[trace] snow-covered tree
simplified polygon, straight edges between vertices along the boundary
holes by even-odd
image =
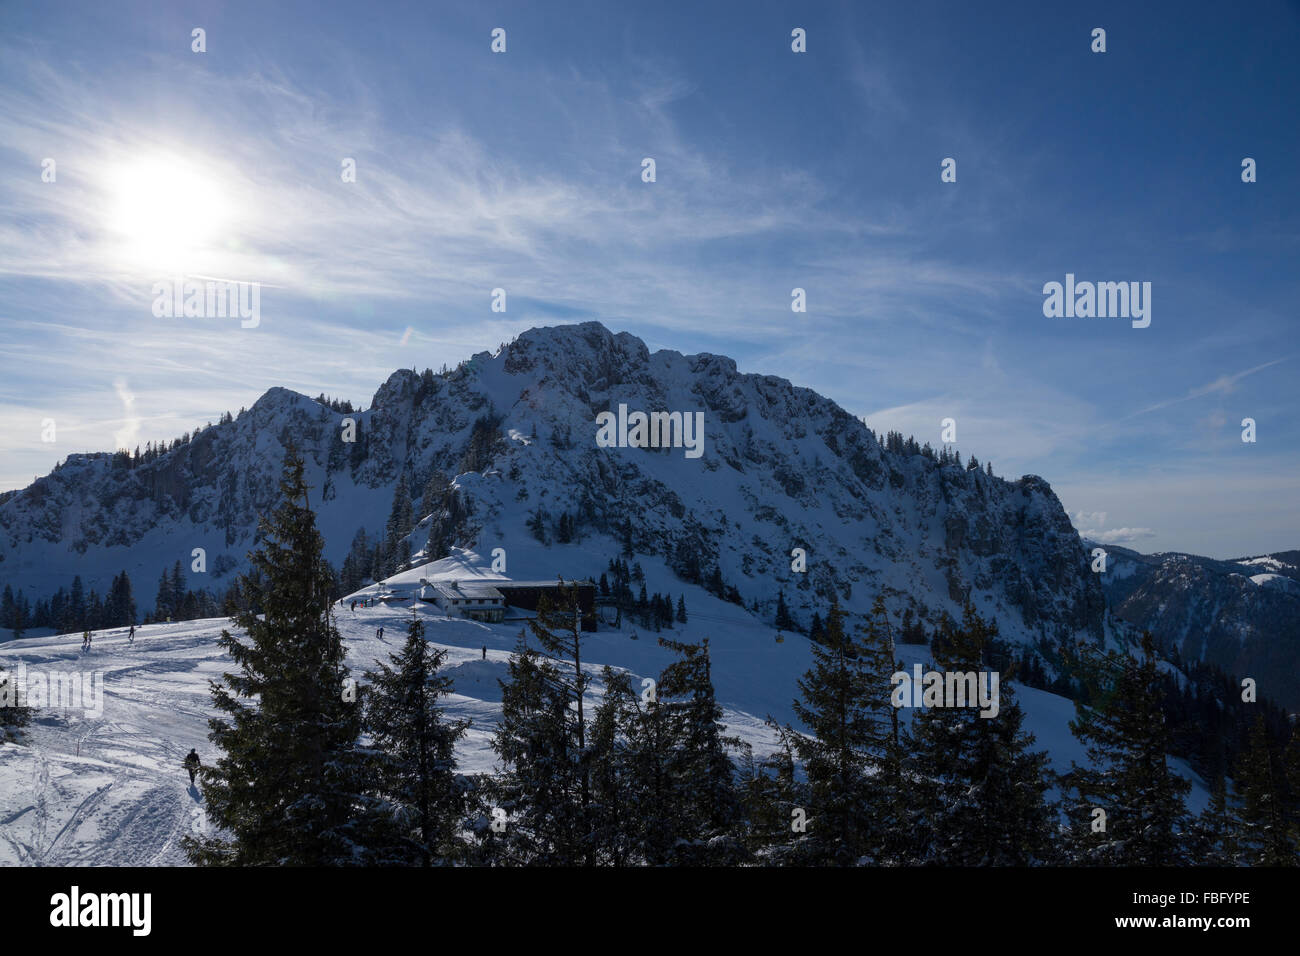
[[[1140,655],[1115,655],[1089,664],[1102,675],[1103,697],[1093,706],[1080,706],[1071,731],[1085,745],[1089,759],[1086,766],[1074,765],[1066,778],[1076,794],[1069,807],[1072,862],[1106,865],[1175,865],[1186,861],[1182,840],[1188,821],[1184,801],[1191,784],[1171,771],[1166,756],[1172,750],[1169,732],[1161,709],[1161,682],[1152,636],[1144,634]],[[1104,811],[1104,829],[1098,828],[1096,809]]]
[[[252,570],[240,579],[241,591],[262,614],[245,611],[235,619],[243,634],[223,629],[219,642],[237,668],[209,685],[218,716],[209,720],[209,738],[222,755],[202,772],[205,810],[220,836],[185,839],[189,859],[200,865],[334,865],[364,863],[383,823],[378,801],[369,793],[371,773],[365,754],[358,748],[362,713],[349,689],[344,647],[332,618],[329,571],[321,557],[323,543],[311,510],[302,457],[292,448],[286,456],[278,507],[261,522],[261,547],[251,555]]]
[[[378,752],[376,769],[379,793],[394,805],[399,842],[388,862],[428,865],[457,859],[463,850],[456,840],[465,805],[465,791],[456,775],[454,745],[467,731],[469,720],[448,720],[441,703],[452,690],[454,682],[441,670],[447,651],[434,649],[424,638],[424,622],[413,616],[408,628],[408,638],[402,649],[367,675],[369,683],[365,696],[365,725]]]

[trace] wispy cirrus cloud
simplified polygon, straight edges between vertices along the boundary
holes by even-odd
[[[1127,417],[1131,418],[1198,398],[1215,394],[1225,395],[1233,392],[1238,382],[1263,370],[1290,360],[1294,356],[1285,356],[1232,374],[1225,374],[1202,386],[1191,389],[1185,395],[1155,403],[1140,410]]]

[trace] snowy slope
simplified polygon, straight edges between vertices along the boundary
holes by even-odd
[[[214,756],[206,737],[210,705],[206,682],[230,666],[215,642],[226,621],[214,620],[142,627],[130,646],[124,632],[101,632],[88,654],[81,654],[78,635],[26,639],[0,645],[0,669],[13,670],[20,661],[30,668],[105,672],[104,707],[100,716],[42,711],[18,745],[0,745],[0,863],[11,865],[184,865],[178,842],[183,834],[201,832],[205,824],[200,794],[190,788],[180,760],[194,746],[207,762]],[[355,674],[401,646],[405,624],[414,612],[426,620],[428,639],[449,651],[447,665],[457,688],[447,710],[474,723],[457,752],[463,772],[490,771],[496,763],[488,743],[499,711],[500,687],[518,627],[486,625],[442,616],[430,604],[380,606],[339,611],[338,620]],[[746,613],[693,588],[684,591],[698,618],[679,633],[690,641],[709,635],[718,694],[729,728],[764,755],[776,744],[763,718],[794,722],[791,706],[798,677],[811,663],[807,640],[787,634],[783,643]],[[1028,725],[1059,771],[1085,756],[1067,728],[1074,711],[1071,702],[1039,690],[1017,688]],[[657,675],[670,656],[644,631],[634,640],[631,629],[586,635],[585,666],[595,678],[604,664],[625,668],[638,678]],[[929,659],[925,647],[901,645],[898,654],[907,666]],[[1196,781],[1188,806],[1196,812],[1206,803],[1205,789]],[[593,685],[593,700],[601,691],[598,679]]]

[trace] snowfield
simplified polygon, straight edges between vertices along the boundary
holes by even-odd
[[[231,666],[216,642],[226,619],[141,626],[132,645],[124,629],[98,632],[88,653],[80,651],[80,635],[43,636],[0,644],[0,669],[12,671],[22,662],[30,672],[103,673],[104,693],[101,715],[48,709],[38,710],[19,743],[0,745],[0,865],[186,865],[179,838],[206,827],[201,794],[190,786],[180,761],[193,746],[207,764],[217,757],[206,738],[211,706],[207,683]],[[448,651],[446,666],[457,687],[447,711],[474,721],[457,751],[462,772],[490,771],[496,765],[489,744],[499,709],[500,687],[520,624],[488,625],[445,616],[432,605],[403,603],[335,610],[354,676],[398,649],[405,638],[405,623],[416,613],[426,622],[428,640]],[[739,607],[716,600],[700,589],[683,586],[692,620],[679,631],[664,634],[694,641],[708,635],[713,656],[713,676],[729,730],[751,744],[759,756],[773,750],[776,740],[763,718],[794,722],[790,704],[811,658],[807,638],[787,633],[779,644],[775,633]],[[657,645],[655,633],[627,626],[585,635],[584,668],[596,679],[605,663],[628,670],[637,678],[657,676],[672,654]],[[1058,771],[1086,758],[1067,728],[1075,709],[1066,699],[1029,688],[1016,688],[1039,747],[1048,750]],[[897,649],[906,666],[929,661],[926,647],[902,645]],[[1184,766],[1178,770],[1195,781],[1188,808],[1198,812],[1206,802],[1205,788]],[[602,692],[598,679],[593,686],[593,700]]]

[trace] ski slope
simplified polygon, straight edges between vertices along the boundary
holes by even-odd
[[[207,683],[231,666],[216,642],[226,620],[215,619],[140,627],[132,644],[123,630],[98,632],[88,653],[81,652],[79,635],[45,636],[0,644],[0,668],[11,672],[21,661],[27,668],[103,674],[104,694],[101,715],[45,709],[35,713],[19,744],[0,744],[0,865],[186,865],[179,839],[206,827],[201,794],[190,786],[181,762],[192,746],[208,764],[217,756],[206,738],[211,706]],[[427,639],[448,651],[446,666],[457,690],[446,708],[452,716],[470,717],[473,724],[457,750],[462,772],[491,771],[496,763],[489,745],[500,704],[500,687],[520,625],[488,625],[445,616],[430,604],[403,604],[335,609],[354,676],[401,647],[412,614],[425,620]],[[790,704],[812,656],[806,638],[786,634],[783,642],[743,610],[692,588],[686,598],[696,617],[672,636],[694,641],[709,636],[715,684],[729,730],[751,744],[759,756],[772,751],[776,739],[763,718],[794,722]],[[592,700],[599,699],[602,664],[628,669],[637,679],[656,676],[673,655],[656,645],[656,634],[626,627],[585,635],[583,668],[593,677]],[[1067,728],[1075,710],[1069,701],[1038,690],[1016,688],[1029,728],[1059,771],[1086,758]],[[903,645],[897,649],[906,666],[929,660],[927,648]],[[1205,789],[1196,778],[1189,808],[1198,812],[1206,801]]]

